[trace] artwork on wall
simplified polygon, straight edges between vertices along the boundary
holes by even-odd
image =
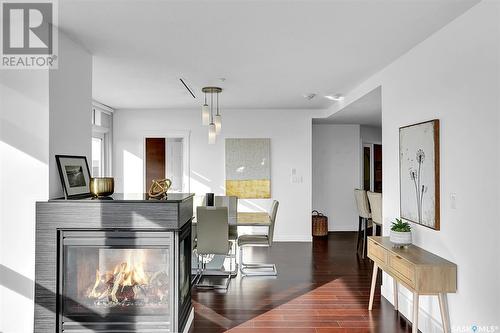
[[[399,131],[400,193],[400,212],[403,219],[437,230],[440,230],[440,199],[439,186],[440,182],[439,175],[439,120],[433,120],[408,126],[401,127]]]
[[[86,157],[82,156],[55,155],[58,168],[66,199],[73,198],[86,197],[91,195],[90,190],[90,173]]]
[[[271,198],[271,180],[270,157],[270,138],[257,139],[227,138],[225,142],[226,195],[229,196],[236,196],[239,198]]]

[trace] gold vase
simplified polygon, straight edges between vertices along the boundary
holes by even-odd
[[[114,178],[110,177],[94,177],[96,178],[91,178],[90,183],[90,190],[91,194],[95,197],[103,197],[108,196],[114,193]]]

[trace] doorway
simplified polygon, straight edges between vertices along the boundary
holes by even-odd
[[[185,145],[184,138],[180,137],[147,137],[144,139],[145,155],[145,171],[144,175],[145,183],[145,192],[148,192],[152,182],[155,179],[162,179],[167,178],[171,180],[172,184],[169,190],[171,192],[182,192],[189,191],[185,179],[186,179],[184,170],[186,166],[185,157]]]
[[[382,144],[366,144],[366,142],[363,146],[363,189],[367,191],[382,193]]]

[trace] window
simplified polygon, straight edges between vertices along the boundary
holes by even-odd
[[[92,111],[92,163],[91,168],[93,177],[104,177],[112,175],[111,161],[112,153],[112,133],[113,111],[112,109],[94,101]]]
[[[102,177],[104,176],[103,169],[103,161],[104,141],[102,138],[98,137],[92,137],[92,177]]]

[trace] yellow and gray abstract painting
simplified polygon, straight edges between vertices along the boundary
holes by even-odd
[[[236,196],[239,198],[271,198],[271,179],[270,156],[270,138],[226,138],[225,143],[226,175],[226,196]]]

